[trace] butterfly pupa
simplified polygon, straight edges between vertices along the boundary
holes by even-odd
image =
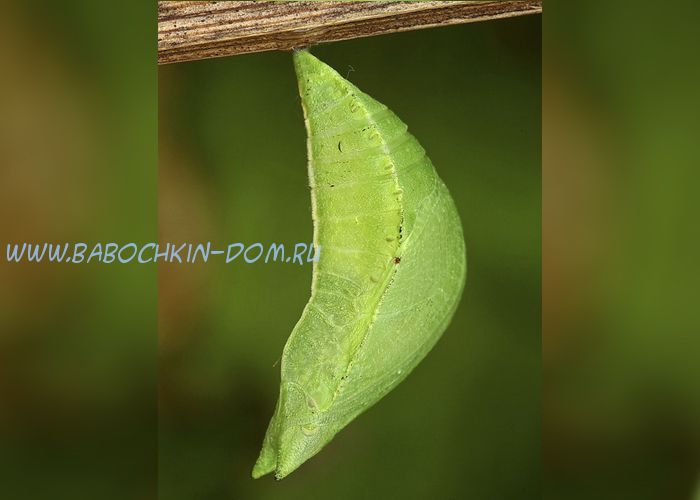
[[[278,401],[252,475],[256,478],[271,472],[280,480],[322,449],[341,429],[398,385],[429,352],[448,325],[459,301],[466,277],[466,253],[461,223],[453,200],[421,146],[392,111],[363,92],[307,51],[297,51],[293,55],[307,132],[308,174],[310,183],[315,246],[321,249],[320,257],[313,267],[311,297],[284,348],[281,360],[281,381]]]

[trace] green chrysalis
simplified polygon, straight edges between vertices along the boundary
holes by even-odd
[[[311,296],[284,349],[281,361],[281,384],[278,402],[252,475],[256,478],[274,471],[276,478],[282,479],[322,449],[343,427],[380,399],[406,377],[434,345],[448,325],[460,299],[466,275],[466,257],[461,225],[454,203],[420,144],[407,131],[407,127],[385,106],[365,94],[307,51],[296,51],[294,59],[308,136],[308,171],[311,189],[315,245],[322,247],[319,261],[314,263]]]

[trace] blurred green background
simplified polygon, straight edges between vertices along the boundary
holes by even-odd
[[[435,349],[402,385],[344,430],[322,452],[283,481],[249,479],[277,396],[281,350],[309,295],[312,268],[281,264],[253,265],[214,263],[198,266],[160,265],[160,405],[159,492],[166,499],[427,498],[530,499],[540,497],[540,180],[541,110],[540,19],[531,17],[368,38],[313,47],[312,52],[398,114],[424,146],[454,198],[463,221],[468,250],[468,282],[456,317]],[[263,53],[159,67],[160,238],[164,241],[210,240],[222,246],[230,242],[307,242],[312,235],[303,120],[290,53]]]
[[[0,497],[10,500],[152,498],[156,494],[157,440],[157,270],[154,266],[82,264],[8,264],[5,259],[6,244],[25,242],[149,242],[157,238],[157,92],[155,3],[123,4],[85,1],[47,2],[4,2],[0,19],[0,299]]]
[[[700,114],[700,66],[697,62],[697,2],[676,2],[673,9],[657,8],[650,2],[627,3],[592,0],[584,2],[548,2],[545,10],[543,86],[543,339],[544,395],[543,420],[544,491],[546,499],[586,499],[685,500],[700,498],[700,332],[698,244],[698,118]]]

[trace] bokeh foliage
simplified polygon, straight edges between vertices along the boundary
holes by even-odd
[[[84,1],[48,2],[4,3],[0,24],[0,220],[0,390],[0,496],[10,499],[141,498],[156,496],[157,450],[157,270],[154,266],[83,264],[8,264],[5,259],[5,244],[25,242],[147,242],[157,239],[157,96],[155,3],[122,4]]]

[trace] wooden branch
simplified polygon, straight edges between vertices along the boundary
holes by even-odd
[[[468,1],[386,2],[264,2],[242,1],[203,2],[181,1],[158,1],[158,63],[162,64],[272,50],[289,50],[324,42],[335,41],[424,28],[541,13],[542,0]]]

